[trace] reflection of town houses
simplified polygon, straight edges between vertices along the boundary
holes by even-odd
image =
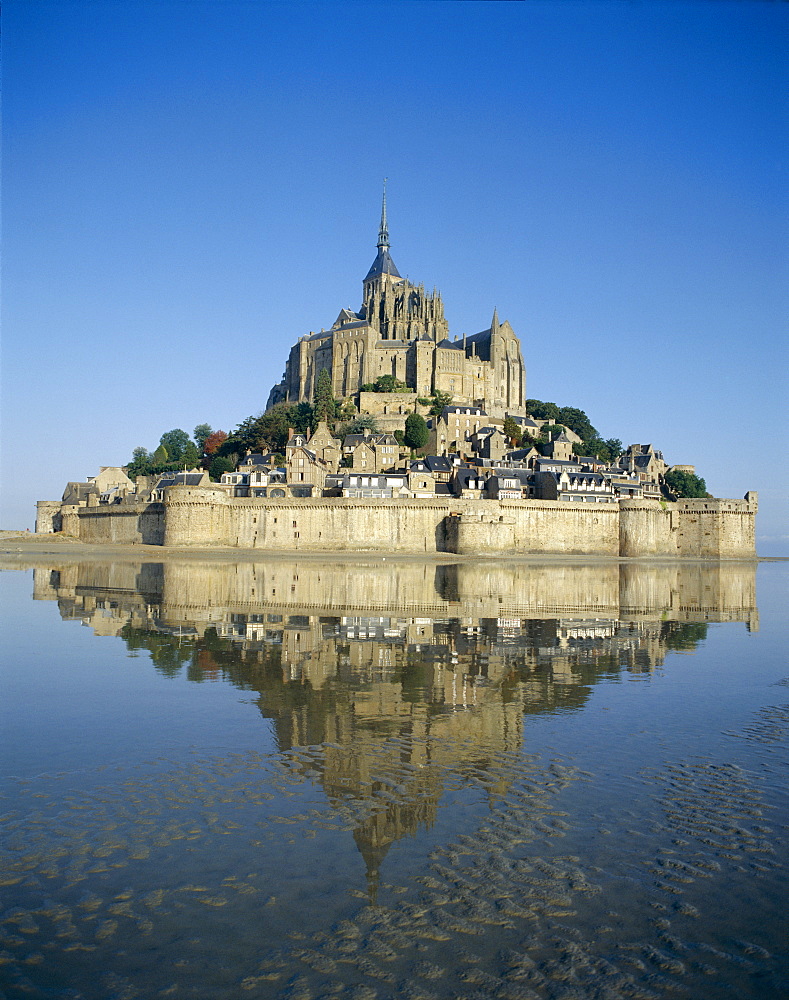
[[[757,628],[754,565],[733,563],[638,563],[554,564],[458,563],[438,566],[409,561],[337,563],[285,560],[234,563],[171,559],[163,563],[60,561],[52,568],[34,570],[34,598],[41,600],[69,600],[72,608],[91,609],[90,601],[106,601],[173,626],[193,626],[201,636],[207,627],[238,627],[237,639],[252,638],[253,630],[270,629],[270,642],[290,616],[337,615],[337,635],[357,641],[366,630],[369,639],[384,639],[417,645],[432,640],[432,626],[424,623],[451,619],[463,623],[506,620],[587,619],[628,622],[671,620],[682,622],[742,621]],[[385,619],[396,632],[385,633],[380,621],[373,636],[372,618]]]

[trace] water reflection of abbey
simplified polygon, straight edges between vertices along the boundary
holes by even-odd
[[[272,722],[280,751],[320,746],[320,781],[331,803],[354,810],[355,838],[364,858],[373,894],[382,857],[395,840],[433,822],[447,770],[487,767],[522,744],[525,716],[582,706],[596,681],[615,674],[640,679],[662,665],[669,651],[692,652],[711,622],[743,622],[751,629],[758,627],[754,566],[730,564],[468,565],[435,565],[415,563],[333,565],[316,562],[210,563],[168,561],[143,564],[68,563],[35,571],[35,598],[57,601],[63,618],[81,620],[98,634],[121,636],[130,649],[147,650],[158,671],[199,681],[223,680],[257,693],[260,713]]]

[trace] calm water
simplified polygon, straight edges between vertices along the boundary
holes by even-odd
[[[0,573],[4,614],[1,713],[0,996],[7,998],[293,998],[773,998],[789,994],[786,851],[789,828],[789,671],[786,655],[786,566],[558,566],[179,562],[111,564],[63,562]]]

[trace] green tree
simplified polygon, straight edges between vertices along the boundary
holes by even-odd
[[[225,457],[235,454],[243,455],[248,451],[283,450],[287,441],[289,428],[305,431],[310,422],[312,409],[306,402],[297,407],[283,402],[277,404],[262,414],[246,418],[238,427],[234,429],[218,447],[216,453]]]
[[[291,407],[291,425],[296,432],[305,433],[314,423],[313,407],[308,402],[301,402]]]
[[[219,481],[223,473],[233,471],[235,466],[233,462],[228,458],[223,456],[215,456],[211,462],[209,469],[209,478],[214,481]]]
[[[531,416],[537,419],[559,419],[559,408],[555,403],[542,401],[535,399],[527,399],[526,405],[527,411]]]
[[[561,407],[556,418],[557,423],[561,423],[568,427],[575,433],[584,440],[598,437],[597,431],[592,425],[586,413],[579,409],[572,407]]]
[[[521,437],[519,448],[524,449],[529,449],[536,446],[538,442],[537,438],[532,437],[528,432],[524,431]]]
[[[243,452],[247,450],[264,452],[270,450],[283,449],[288,439],[288,430],[292,426],[291,415],[291,405],[282,403],[276,405],[254,420],[246,431],[244,438],[239,443],[243,446],[239,450]],[[229,441],[237,435],[234,431],[227,440]],[[228,442],[220,449],[224,452]]]
[[[160,440],[160,445],[166,449],[168,460],[178,463],[182,460],[185,450],[190,441],[189,435],[184,430],[177,428],[163,434]]]
[[[451,405],[453,401],[453,397],[450,393],[438,390],[433,393],[429,414],[435,416],[439,416],[443,412],[444,408]]]
[[[378,393],[395,393],[412,392],[411,388],[404,382],[396,378],[394,375],[387,374],[378,377],[374,383],[368,383],[362,386],[362,391],[372,391]]]
[[[137,476],[150,474],[150,469],[153,464],[153,456],[143,447],[136,447],[133,451],[132,461],[126,468],[126,473],[132,481],[136,480]]]
[[[212,435],[213,431],[209,424],[204,423],[196,426],[193,432],[193,437],[199,451],[200,455],[204,454],[206,440]]]
[[[414,450],[418,450],[424,447],[427,443],[429,436],[427,425],[423,417],[417,413],[412,413],[407,417],[405,425],[404,443]]]
[[[188,441],[181,459],[181,465],[190,468],[195,468],[199,465],[202,453],[192,441]]]
[[[666,473],[664,479],[666,484],[675,496],[679,498],[703,498],[708,495],[705,480],[692,473],[681,470],[673,470]]]
[[[166,447],[161,443],[154,452],[152,456],[152,464],[156,465],[166,463],[168,462],[170,457]]]
[[[503,430],[506,437],[509,438],[513,445],[517,447],[521,441],[522,433],[520,426],[515,419],[508,415],[505,419]]]
[[[327,368],[322,368],[318,377],[313,408],[313,416],[316,423],[322,420],[329,422],[336,418],[337,406],[333,392],[330,373]]]
[[[348,434],[357,434],[362,433],[365,429],[369,430],[371,434],[376,434],[380,432],[375,416],[370,414],[362,414],[357,416],[348,423],[342,426],[339,432],[339,436],[343,437]]]

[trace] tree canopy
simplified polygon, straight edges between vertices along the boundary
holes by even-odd
[[[203,454],[205,450],[205,442],[211,435],[213,431],[210,425],[205,423],[196,426],[193,431],[193,438],[201,454]]]
[[[679,498],[704,498],[708,495],[705,480],[692,473],[681,470],[672,470],[665,474],[664,481],[671,491]]]
[[[434,416],[440,416],[446,406],[450,406],[453,401],[453,397],[451,393],[437,390],[433,393],[429,413]]]
[[[218,430],[211,433],[204,441],[204,453],[208,456],[213,455],[228,437],[227,433],[221,430]]]
[[[361,391],[381,393],[409,393],[413,391],[406,383],[396,378],[394,375],[387,374],[378,377],[374,383],[367,383],[361,386]]]
[[[404,442],[406,445],[414,450],[418,450],[424,447],[427,443],[429,436],[427,425],[423,417],[417,413],[412,413],[407,417],[405,425]]]
[[[228,457],[216,455],[212,460],[209,469],[209,478],[214,481],[219,481],[223,473],[233,471],[235,467],[235,463]]]
[[[334,397],[330,375],[328,369],[324,368],[319,372],[315,393],[315,400],[313,406],[313,418],[316,423],[322,420],[328,422],[335,420],[337,409],[337,405]]]
[[[191,443],[189,435],[183,429],[177,428],[164,433],[160,439],[160,445],[166,449],[168,459],[173,462],[178,462],[182,461],[187,445]]]
[[[357,434],[361,433],[365,430],[369,430],[373,435],[379,433],[379,427],[375,416],[370,414],[361,414],[340,428],[338,433],[341,438],[348,434]]]

